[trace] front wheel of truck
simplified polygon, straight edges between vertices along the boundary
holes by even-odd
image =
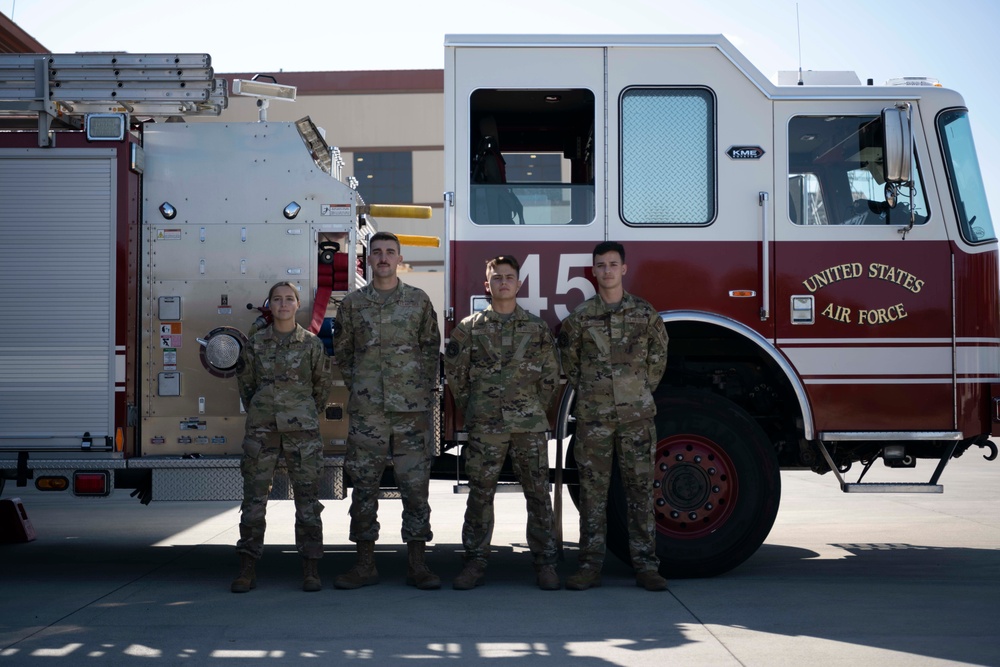
[[[729,571],[747,560],[764,542],[775,520],[780,500],[781,484],[779,466],[774,448],[762,429],[747,412],[733,402],[712,393],[683,388],[658,391],[656,424],[657,434],[654,462],[654,508],[661,573],[668,578],[709,577]],[[617,468],[612,474],[608,510],[608,547],[614,554],[629,563],[625,493]]]

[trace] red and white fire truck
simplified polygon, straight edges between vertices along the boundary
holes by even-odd
[[[975,445],[997,453],[988,437],[999,428],[1000,331],[997,245],[963,100],[957,93],[934,85],[876,86],[841,80],[776,86],[719,36],[448,36],[445,47],[444,333],[487,301],[482,289],[485,259],[509,253],[522,258],[522,304],[554,326],[595,289],[588,269],[596,242],[618,240],[627,247],[626,289],[647,299],[661,312],[671,338],[668,370],[658,390],[656,512],[663,571],[672,576],[717,574],[744,562],[765,540],[779,507],[781,468],[831,472],[847,492],[939,492],[944,465]],[[312,121],[267,122],[267,101],[289,95],[287,86],[240,80],[232,92],[259,96],[261,122],[195,122],[225,109],[229,91],[213,74],[208,56],[0,55],[0,120],[9,131],[0,133],[0,269],[8,313],[19,313],[20,325],[0,332],[0,478],[92,497],[129,489],[141,499],[239,499],[242,411],[232,374],[247,331],[268,316],[260,297],[280,278],[300,284],[306,305],[303,322],[326,336],[343,294],[363,284],[366,243],[380,216],[413,214],[413,210],[367,205],[340,175],[338,156]],[[327,455],[324,496],[343,498],[344,388],[331,394],[323,426]],[[565,484],[575,496],[573,391],[566,391],[553,421],[556,503]],[[436,474],[462,477],[462,424],[443,388]],[[926,482],[875,482],[865,476],[879,459],[893,471],[931,460]],[[624,494],[615,486],[609,502],[609,546],[626,554]],[[289,497],[288,480],[279,472],[272,497]]]

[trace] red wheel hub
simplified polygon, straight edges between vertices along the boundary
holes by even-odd
[[[719,528],[728,520],[736,506],[738,483],[733,462],[723,449],[713,441],[696,435],[679,434],[660,440],[657,444],[654,473],[654,507],[658,532],[672,538],[683,539],[699,538]]]

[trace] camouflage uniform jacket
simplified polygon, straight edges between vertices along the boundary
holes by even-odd
[[[271,325],[254,333],[241,353],[237,377],[240,395],[247,413],[247,430],[268,429],[279,431],[315,430],[319,428],[319,414],[324,410],[333,382],[333,359],[327,356],[321,340],[297,324],[295,330],[286,336],[276,335]]]
[[[654,417],[656,409],[652,394],[666,369],[668,339],[664,325],[657,311],[647,301],[626,292],[617,310],[608,308],[598,294],[581,304],[563,321],[559,337],[561,360],[569,385],[577,390],[575,417],[589,420],[627,422]]]
[[[346,295],[339,307],[334,340],[335,356],[350,396],[347,410],[351,413],[366,412],[421,412],[431,409],[434,393],[439,382],[440,338],[437,317],[430,299],[423,290],[400,282],[396,290],[383,299],[372,284]]]
[[[445,356],[445,372],[458,409],[465,415],[466,429],[478,433],[536,433],[546,431],[549,427],[547,412],[556,398],[559,386],[559,365],[553,337],[549,328],[541,319],[518,306],[506,321],[490,307],[463,319],[452,332]]]

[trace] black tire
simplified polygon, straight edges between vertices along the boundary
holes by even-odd
[[[761,546],[773,525],[779,507],[781,486],[779,466],[774,448],[760,426],[738,405],[715,394],[687,389],[668,389],[658,392],[656,422],[658,441],[656,446],[654,496],[657,525],[657,554],[661,562],[660,571],[667,578],[708,577],[724,573],[740,565]],[[616,464],[611,481],[608,511],[608,547],[617,556],[629,564],[625,495]]]

